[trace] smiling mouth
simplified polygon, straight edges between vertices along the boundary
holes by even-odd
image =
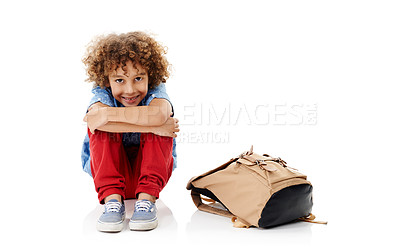
[[[140,95],[133,97],[122,97],[122,99],[128,103],[132,103],[136,101],[137,98],[138,100],[139,96]]]

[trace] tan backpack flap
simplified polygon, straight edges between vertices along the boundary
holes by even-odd
[[[186,188],[187,190],[191,190],[193,187],[192,181],[193,182],[195,181],[218,171],[221,170],[225,169],[226,167],[237,160],[239,158],[231,158],[229,161],[218,167],[205,173],[198,176],[192,177],[187,184]]]
[[[279,158],[275,158],[268,155],[264,155],[262,156],[255,153],[250,154],[252,155],[247,155],[243,154],[238,157],[240,157],[236,162],[240,164],[244,165],[250,169],[254,172],[260,174],[263,178],[270,183],[270,187],[273,189],[272,193],[284,187],[297,184],[306,183],[311,184],[307,180],[307,176],[297,171],[297,169],[292,168],[286,165],[286,162]]]
[[[237,160],[238,163],[243,164],[249,166],[253,166],[257,165],[259,166],[263,166],[262,169],[265,169],[269,171],[274,171],[278,170],[270,163],[276,160],[275,158],[269,158],[258,155],[253,153],[252,155],[243,155],[239,156],[242,157]]]

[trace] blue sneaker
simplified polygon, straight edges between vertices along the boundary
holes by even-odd
[[[110,199],[104,206],[104,211],[103,213],[99,218],[97,222],[97,226],[96,227],[98,231],[107,232],[120,232],[123,228],[123,223],[125,219],[125,208],[124,204],[115,199]]]
[[[152,202],[144,199],[145,200],[140,200],[136,202],[134,212],[130,220],[129,225],[130,229],[133,230],[151,230],[157,227],[158,223],[158,220],[156,215],[157,213],[157,209],[155,203]]]

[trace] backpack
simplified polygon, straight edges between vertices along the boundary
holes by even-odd
[[[194,177],[189,180],[186,188],[191,191],[191,195],[194,203],[199,210],[232,218],[235,227],[243,227],[247,228],[251,226],[267,228],[287,223],[298,219],[309,222],[325,224],[328,222],[314,221],[315,216],[311,214],[313,203],[312,193],[313,187],[311,183],[307,180],[307,176],[288,166],[287,163],[280,158],[275,158],[266,154],[260,155],[253,153],[253,145],[249,151],[243,153],[237,157],[232,159],[220,166],[199,176]],[[218,209],[215,202],[219,202],[223,207]],[[212,204],[205,204],[202,200],[212,202]]]

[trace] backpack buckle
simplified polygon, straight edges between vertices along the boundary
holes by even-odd
[[[286,168],[287,166],[287,162],[286,162],[279,157],[278,156],[277,161],[278,163],[282,165],[282,166]]]
[[[267,163],[263,161],[265,160],[256,160],[255,162],[260,168],[262,170],[266,172],[267,171],[274,172],[272,171],[277,171],[277,167],[276,169],[273,165],[271,165]],[[265,166],[265,167],[263,166],[264,164]]]

